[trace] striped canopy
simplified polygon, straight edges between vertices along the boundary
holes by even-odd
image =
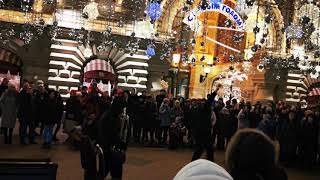
[[[320,88],[314,88],[309,92],[308,96],[310,97],[315,96],[320,96]]]
[[[114,70],[109,62],[105,61],[106,60],[97,59],[95,60],[93,60],[88,63],[84,69],[84,71],[85,73],[89,71],[104,71],[108,72],[112,74],[115,74]]]

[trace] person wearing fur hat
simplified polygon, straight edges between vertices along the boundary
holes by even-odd
[[[183,167],[177,174],[174,178],[173,180],[233,180],[233,179],[227,171],[215,163],[202,159],[200,159],[192,162]]]
[[[278,151],[275,145],[270,138],[263,133],[257,130],[251,129],[242,129],[237,132],[233,137],[230,142],[226,151],[226,156],[225,158],[226,168],[234,179],[235,180],[287,180],[287,176],[285,171],[278,167]]]

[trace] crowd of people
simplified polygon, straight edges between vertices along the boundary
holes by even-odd
[[[122,165],[125,161],[125,152],[129,143],[139,144],[143,146],[166,146],[171,149],[187,147],[194,147],[193,161],[199,159],[205,149],[209,160],[214,162],[214,148],[224,150],[237,132],[248,128],[255,129],[273,142],[278,143],[280,161],[285,165],[289,166],[299,164],[306,169],[320,163],[320,111],[315,108],[308,108],[302,109],[300,105],[288,106],[281,101],[277,103],[270,102],[263,104],[259,102],[253,105],[243,100],[239,102],[235,99],[224,102],[222,98],[217,98],[217,92],[208,95],[207,99],[189,99],[169,97],[163,89],[156,97],[149,95],[144,91],[139,95],[134,91],[124,91],[115,88],[111,93],[100,91],[94,81],[89,88],[84,86],[70,92],[70,98],[64,103],[59,92],[45,87],[43,81],[37,81],[36,84],[24,81],[23,86],[19,92],[5,79],[0,86],[1,128],[5,144],[12,144],[12,133],[18,118],[19,122],[19,131],[20,143],[24,145],[37,143],[35,136],[42,135],[43,148],[51,148],[52,142],[58,140],[57,134],[64,122],[64,131],[69,134],[69,138],[81,150],[81,160],[87,179],[93,179],[96,174],[96,159],[94,155],[97,143],[103,151],[106,173],[110,172],[113,178],[122,179]],[[36,128],[40,129],[37,133]]]

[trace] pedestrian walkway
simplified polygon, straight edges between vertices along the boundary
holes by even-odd
[[[137,148],[129,148],[127,155],[127,161],[124,168],[124,180],[171,180],[177,172],[186,164],[191,160],[192,151],[187,149],[177,150],[172,151],[162,148],[144,148],[141,147]],[[36,145],[24,146],[18,145],[18,138],[16,137],[13,145],[0,145],[0,158],[46,158],[50,157],[53,161],[59,164],[57,180],[83,180],[83,171],[80,165],[80,157],[79,152],[71,149],[66,145],[59,143],[53,146],[52,150],[42,150],[40,144]],[[320,173],[319,169],[307,171],[295,170],[288,170],[289,180],[320,180]],[[223,165],[224,161],[224,152],[218,151],[215,158],[218,164]]]

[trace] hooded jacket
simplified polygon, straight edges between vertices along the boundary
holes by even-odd
[[[218,165],[210,161],[204,160],[205,159],[202,159],[191,162],[180,170],[174,178],[173,180],[233,180],[233,179],[228,172]]]

